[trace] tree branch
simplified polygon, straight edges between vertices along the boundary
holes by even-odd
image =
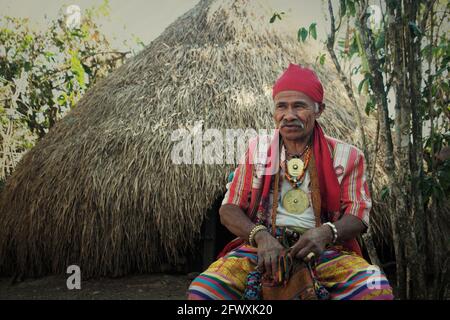
[[[424,31],[426,26],[426,23],[428,19],[428,15],[429,15],[436,1],[437,0],[428,0],[426,4],[426,8],[422,16],[420,23],[420,27],[422,31]]]

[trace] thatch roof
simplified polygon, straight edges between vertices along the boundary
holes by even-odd
[[[349,142],[357,142],[354,113],[333,65],[314,66],[319,50],[313,43],[302,45],[296,41],[296,26],[287,27],[283,21],[272,24],[267,23],[273,12],[260,1],[221,1],[204,0],[178,19],[140,53],[91,89],[71,112],[51,129],[49,133],[30,151],[25,155],[1,193],[0,204],[0,273],[18,272],[31,276],[64,272],[69,264],[80,264],[84,277],[96,275],[120,275],[129,273],[158,271],[162,263],[176,264],[181,261],[198,233],[205,214],[216,198],[223,194],[230,165],[173,165],[170,158],[172,148],[171,133],[178,128],[190,128],[196,120],[204,120],[204,128],[273,128],[271,87],[278,74],[292,62],[313,66],[324,84],[328,108],[321,119],[328,134]]]

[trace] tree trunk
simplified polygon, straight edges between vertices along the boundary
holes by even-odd
[[[425,275],[425,235],[426,221],[422,194],[421,183],[423,180],[423,153],[422,124],[420,112],[421,104],[421,88],[422,72],[420,56],[420,49],[422,37],[413,33],[410,28],[405,27],[405,42],[408,59],[408,68],[409,82],[406,84],[409,89],[409,103],[412,119],[412,139],[410,159],[412,209],[409,216],[410,230],[410,239],[413,251],[409,259],[414,272],[414,297],[424,299],[427,295],[427,291]],[[405,0],[406,19],[410,22],[417,22],[418,6],[417,1]]]
[[[367,5],[367,1],[361,1],[359,13],[360,19],[356,19],[355,23],[361,35],[361,41],[365,50],[370,71],[373,78],[373,82],[372,89],[376,103],[378,107],[378,114],[380,126],[380,136],[381,144],[384,148],[385,158],[385,168],[389,183],[389,187],[391,195],[390,216],[394,246],[396,258],[397,296],[401,298],[405,298],[406,294],[405,290],[406,286],[406,265],[404,259],[403,245],[402,241],[403,237],[401,233],[403,229],[401,224],[405,215],[406,207],[402,192],[399,188],[397,177],[396,167],[394,159],[394,149],[391,132],[387,99],[383,77],[371,34],[371,30],[367,29],[367,17],[366,13]]]
[[[331,0],[328,1],[330,18],[331,28],[327,43],[327,48],[329,53],[347,93],[355,111],[358,129],[360,132],[362,148],[366,160],[366,164],[368,175],[368,181],[372,182],[372,178],[370,174],[370,161],[367,142],[366,141],[366,136],[362,120],[360,109],[356,100],[351,83],[344,73],[334,50],[336,30],[334,15]],[[372,229],[369,227],[366,234],[362,238],[372,263],[382,268],[372,237]],[[369,183],[369,190],[370,194],[373,194],[372,185],[373,184]]]

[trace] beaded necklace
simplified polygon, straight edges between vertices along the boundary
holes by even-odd
[[[290,170],[285,170],[285,176],[286,178],[292,186],[293,188],[297,188],[301,186],[307,170],[311,155],[311,149],[307,148],[305,156],[305,160],[299,164],[294,164],[294,169],[299,169],[295,167],[295,166],[299,165],[304,167],[300,170],[300,174],[296,176],[292,176],[288,171]],[[288,163],[287,159],[284,163]]]

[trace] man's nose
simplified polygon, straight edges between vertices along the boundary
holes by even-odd
[[[297,118],[297,116],[292,108],[287,108],[286,113],[284,118],[288,121],[296,120]]]

